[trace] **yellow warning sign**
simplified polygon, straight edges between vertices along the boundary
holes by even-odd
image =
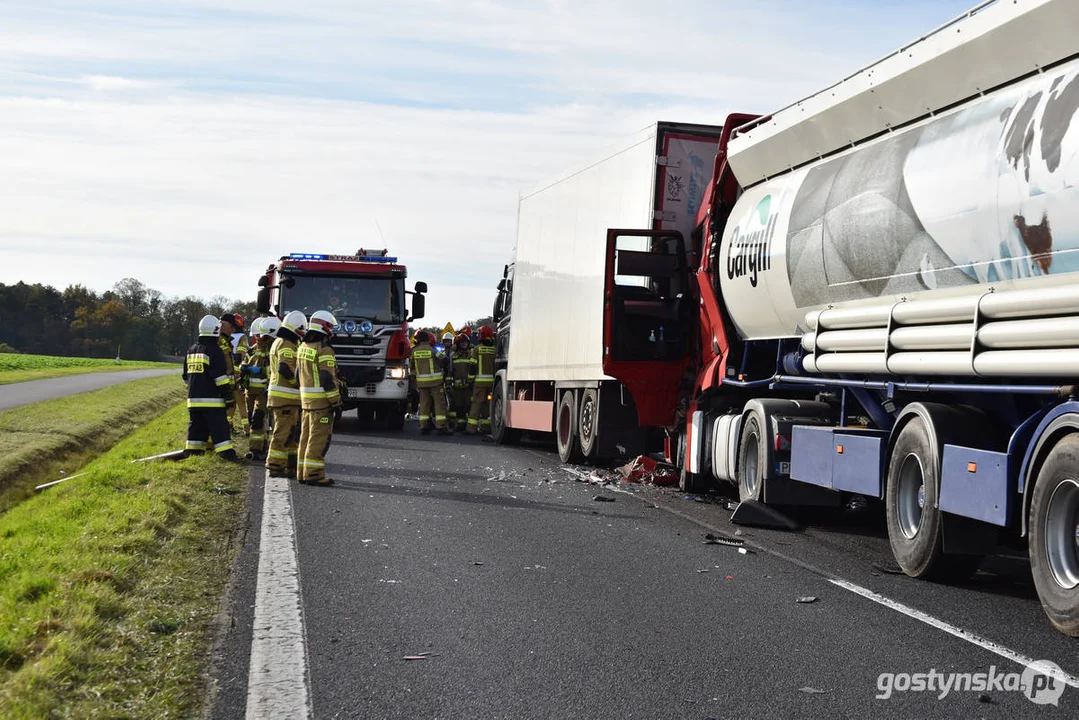
[[[447,323],[443,329],[442,333],[443,335],[448,332],[455,335],[456,333],[451,323],[447,321]]]

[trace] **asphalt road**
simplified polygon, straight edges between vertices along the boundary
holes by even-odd
[[[328,456],[328,471],[339,483],[330,489],[291,485],[291,519],[274,532],[295,534],[307,677],[300,671],[283,681],[307,690],[312,718],[496,718],[1077,717],[1079,690],[1067,688],[1057,705],[1035,705],[1020,692],[1007,690],[931,692],[901,691],[913,673],[1022,673],[1021,658],[1052,660],[1073,677],[1079,674],[1079,643],[1053,631],[1041,613],[1020,548],[1003,548],[972,581],[959,585],[929,584],[894,574],[878,514],[805,513],[808,530],[790,533],[737,528],[719,497],[698,498],[651,486],[601,487],[574,479],[545,446],[507,448],[462,438],[421,437],[412,423],[401,434],[362,432],[346,421]],[[263,473],[253,469],[251,500],[212,674],[216,697],[212,718],[243,718],[250,691],[248,665],[253,637],[282,630],[270,623],[253,632],[253,607],[263,601],[255,590],[263,533]],[[703,542],[708,531],[744,540],[746,550]]]
[[[173,373],[179,373],[179,365],[176,369],[149,369],[109,372],[87,373],[69,376],[0,385],[0,411],[7,410],[24,405],[90,391],[129,381]]]

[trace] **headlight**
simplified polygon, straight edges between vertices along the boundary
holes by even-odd
[[[406,378],[408,374],[407,369],[403,367],[388,367],[385,371],[385,377],[389,379],[395,379],[400,380]]]

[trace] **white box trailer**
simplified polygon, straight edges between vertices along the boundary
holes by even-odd
[[[498,441],[514,441],[522,430],[556,432],[563,460],[633,454],[636,418],[632,400],[622,386],[604,373],[604,295],[608,228],[676,231],[688,240],[712,173],[721,127],[659,122],[640,131],[629,141],[520,195],[515,260],[506,269],[494,310],[498,326],[498,375],[492,398],[492,431]]]

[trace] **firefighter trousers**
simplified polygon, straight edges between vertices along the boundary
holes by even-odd
[[[418,420],[421,429],[429,427],[432,419],[432,412],[435,428],[444,429],[446,422],[446,401],[444,391],[441,385],[429,387],[418,387],[419,395]]]
[[[251,421],[251,432],[249,438],[249,449],[255,453],[262,453],[265,449],[266,437],[267,394],[264,390],[258,391],[248,390],[247,398]]]
[[[221,407],[212,408],[189,408],[189,421],[187,437],[185,448],[190,451],[204,451],[212,448],[217,454],[234,449],[230,434],[225,408]]]
[[[477,382],[473,387],[472,398],[467,430],[468,434],[474,434],[478,431],[483,432],[490,432],[490,405],[489,396],[492,386],[491,384],[482,384]]]
[[[298,478],[301,483],[317,484],[326,481],[325,466],[325,457],[328,451],[332,436],[333,421],[335,412],[334,407],[315,410],[303,410],[302,414],[298,461]]]
[[[472,388],[468,386],[454,388],[452,395],[453,404],[452,402],[453,415],[456,421],[456,429],[459,431],[464,431],[466,427],[471,405]]]
[[[273,474],[283,474],[297,466],[298,446],[298,441],[300,430],[300,419],[301,409],[299,405],[272,408],[274,424],[266,460],[266,468]]]
[[[236,415],[240,416],[242,429],[246,434],[249,430],[250,424],[248,418],[248,407],[244,389],[237,384],[233,389],[234,405],[228,408],[227,415],[230,425]]]

